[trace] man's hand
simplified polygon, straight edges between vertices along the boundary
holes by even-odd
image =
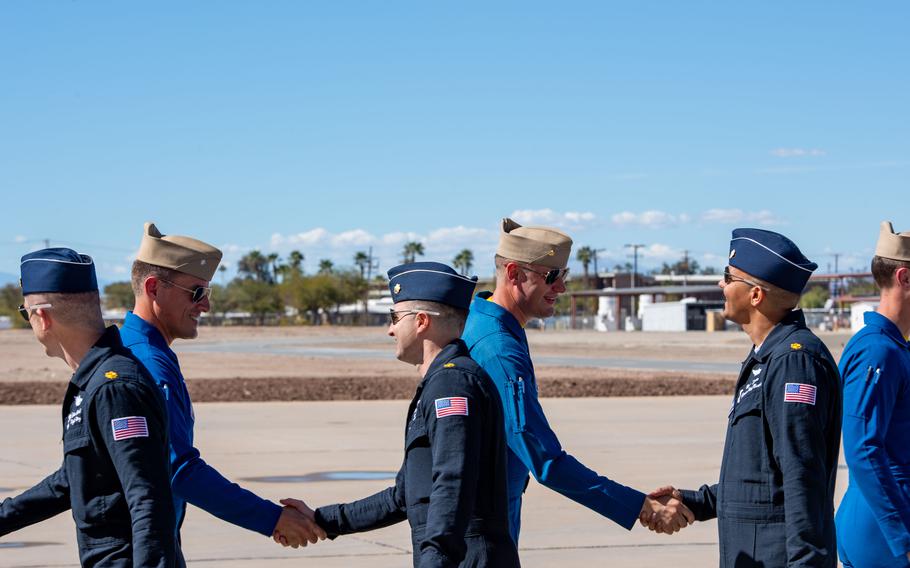
[[[683,504],[680,492],[672,486],[664,486],[647,495],[639,516],[640,523],[656,533],[672,534],[695,522],[694,514]]]
[[[284,499],[279,502],[285,506],[273,531],[273,540],[285,547],[290,546],[294,548],[305,547],[309,543],[313,544],[326,538],[326,533],[315,521],[313,511],[302,501],[295,499]]]

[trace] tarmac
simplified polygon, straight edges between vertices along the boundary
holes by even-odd
[[[266,498],[300,497],[313,507],[367,496],[388,486],[402,459],[403,431],[408,400],[386,401],[237,403],[196,403],[196,444],[205,460],[228,477]],[[729,396],[687,397],[545,399],[541,402],[565,449],[602,475],[645,491],[667,484],[691,489],[718,479]],[[654,567],[668,564],[678,568],[704,568],[718,565],[716,521],[698,523],[673,536],[652,534],[638,525],[630,531],[532,481],[525,496],[520,552],[523,567]],[[190,566],[245,567],[360,567],[379,568],[411,566],[410,541],[407,523],[298,549],[282,548],[269,539],[221,521],[191,506],[182,530],[183,550]],[[2,406],[0,416],[0,499],[20,493],[59,467],[62,457],[58,406]],[[63,514],[46,521],[0,538],[0,567],[79,567],[72,517]],[[837,501],[847,486],[847,472],[843,463],[839,471]],[[350,475],[354,480],[333,479]]]

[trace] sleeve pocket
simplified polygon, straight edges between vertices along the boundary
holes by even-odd
[[[525,395],[525,384],[523,378],[516,379],[508,378],[506,383],[508,400],[504,402],[508,407],[511,428],[513,433],[520,433],[526,430],[524,397]]]

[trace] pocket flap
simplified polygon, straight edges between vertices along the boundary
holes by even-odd
[[[76,436],[64,439],[63,446],[64,453],[68,453],[91,445],[91,440],[90,436],[84,435],[82,436]]]

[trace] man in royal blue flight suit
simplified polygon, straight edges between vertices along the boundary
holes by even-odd
[[[910,232],[895,233],[892,224],[886,221],[881,224],[880,234],[871,266],[873,277],[881,292],[878,310],[864,314],[865,326],[847,344],[840,361],[844,389],[843,445],[849,472],[849,485],[836,514],[839,553],[845,568],[905,568],[910,566],[910,344],[907,339],[910,334]]]
[[[200,316],[209,310],[210,282],[221,259],[221,250],[191,237],[162,234],[153,223],[146,223],[140,248],[132,267],[131,281],[136,300],[134,310],[128,313],[121,331],[124,345],[146,366],[165,396],[170,420],[170,460],[173,473],[171,478],[178,532],[184,518],[188,502],[223,520],[266,536],[282,535],[292,547],[303,546],[325,536],[312,519],[292,508],[285,508],[260,497],[230,481],[203,460],[193,441],[195,418],[190,398],[176,355],[170,347],[175,339],[191,339],[197,336]]]
[[[529,471],[542,484],[610,519],[629,530],[641,515],[653,516],[666,532],[675,532],[693,520],[690,512],[673,496],[652,497],[593,472],[565,451],[548,423],[538,399],[538,388],[524,327],[530,319],[553,316],[556,298],[564,292],[572,241],[565,233],[553,228],[522,226],[510,219],[503,219],[495,261],[496,287],[494,292],[481,292],[474,297],[462,337],[474,358],[495,383],[504,407],[505,430],[508,444],[508,492],[511,536],[518,543],[522,497],[529,480]]]
[[[730,412],[719,482],[693,491],[682,491],[681,495],[698,520],[718,519],[721,568],[836,567],[837,561],[833,501],[840,443],[842,400],[838,370],[828,349],[806,326],[802,311],[795,309],[807,281],[817,265],[807,259],[793,242],[781,234],[758,229],[735,229],[730,243],[729,264],[720,283],[725,298],[724,317],[742,326],[754,345],[740,372]],[[665,488],[660,493],[680,494],[674,488]]]
[[[71,510],[76,524],[81,565],[127,568],[177,566],[174,511],[169,484],[168,441],[168,420],[163,398],[145,368],[123,346],[116,326],[104,329],[93,259],[66,248],[49,248],[22,256],[21,279],[24,302],[18,309],[49,356],[62,358],[74,371],[63,401],[62,423],[64,460],[60,469],[26,492],[0,502],[0,536]]]
[[[467,567],[508,568],[520,566],[515,544],[509,535],[506,487],[505,443],[501,403],[496,390],[482,369],[471,359],[460,336],[477,278],[463,277],[444,264],[420,261],[389,269],[389,285],[394,301],[388,334],[395,338],[397,359],[417,366],[422,378],[407,413],[404,461],[393,486],[370,497],[350,503],[319,507],[315,517],[330,537],[380,528],[407,519],[412,529],[413,565],[420,568]]]

